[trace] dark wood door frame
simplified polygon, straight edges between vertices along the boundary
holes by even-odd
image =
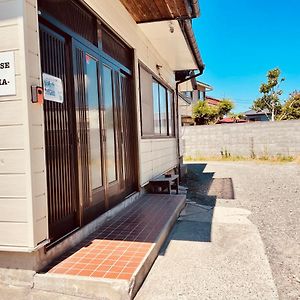
[[[101,65],[110,68],[112,72],[113,84],[114,117],[115,118],[116,134],[116,148],[117,180],[107,184],[106,189],[107,187],[108,209],[119,203],[117,198],[123,198],[134,191],[138,190],[138,180],[137,176],[138,172],[138,165],[135,161],[137,154],[137,131],[134,129],[137,123],[136,119],[136,103],[133,96],[133,78],[121,70],[118,65],[114,64],[114,62],[102,58]],[[128,80],[130,88],[124,89],[122,91],[123,77]],[[126,135],[124,128],[126,125],[130,126],[130,130],[127,130]],[[125,122],[125,115],[127,118],[127,122]],[[127,189],[126,183],[130,183],[129,184]],[[128,178],[125,176],[127,175],[131,176]],[[131,122],[128,122],[129,118]]]
[[[125,197],[132,192],[138,190],[138,141],[137,128],[131,130],[132,134],[126,145],[132,144],[127,150],[123,142],[125,138],[129,138],[129,136],[124,137],[125,131],[123,127],[129,124],[127,118],[126,125],[123,117],[128,113],[132,121],[131,126],[137,126],[136,101],[134,97],[134,81],[132,77],[132,72],[91,43],[87,41],[50,16],[44,13],[39,18],[40,26],[46,26],[52,31],[64,37],[66,44],[66,61],[68,76],[66,87],[70,101],[74,101],[74,106],[71,113],[73,122],[72,137],[73,141],[76,145],[72,160],[74,164],[72,182],[76,188],[73,192],[73,199],[76,213],[75,224],[69,231],[79,228],[93,219],[98,216],[92,212],[90,217],[85,217],[84,206],[86,202],[83,198],[84,191],[86,188],[86,195],[92,196],[90,184],[83,188],[81,176],[90,176],[87,172],[83,175],[82,170],[82,158],[78,149],[80,138],[77,131],[80,127],[75,116],[79,113],[75,109],[75,99],[78,104],[78,78],[75,77],[80,75],[77,71],[78,66],[75,63],[76,55],[75,50],[76,46],[81,49],[84,53],[88,53],[98,59],[98,74],[101,74],[102,64],[106,64],[112,69],[113,87],[113,94],[115,109],[114,113],[116,122],[115,129],[117,132],[115,140],[116,146],[117,180],[109,185],[107,178],[106,154],[104,145],[106,137],[103,124],[105,109],[103,104],[102,85],[102,75],[100,75],[98,88],[100,103],[99,107],[100,113],[101,150],[103,190],[104,198],[104,208],[99,208],[98,212],[107,210],[119,203]],[[128,159],[128,154],[122,152],[130,150],[133,154],[130,158],[133,162],[131,166],[125,165],[123,160]],[[133,169],[129,171],[131,178],[126,178],[125,169],[132,166]],[[69,232],[53,237],[53,241],[61,238]],[[125,99],[130,102],[129,107],[124,109]],[[126,85],[124,79],[125,77],[127,89],[122,90],[122,85]],[[129,93],[127,96],[123,95],[125,90]],[[96,211],[92,205],[90,211],[95,211]],[[127,183],[130,183],[130,187],[126,188]],[[81,92],[85,95],[85,90]],[[73,175],[78,173],[78,177]],[[90,198],[88,201],[92,202]]]
[[[105,153],[103,143],[104,142],[102,117],[103,113],[103,105],[101,99],[100,68],[100,56],[87,46],[73,39],[72,45],[73,51],[74,79],[76,114],[77,144],[78,162],[79,192],[80,214],[80,224],[81,226],[87,223],[93,219],[99,214],[103,213],[107,209],[106,184],[106,174],[104,162],[105,160]],[[93,190],[91,181],[92,179],[92,171],[90,167],[91,155],[91,131],[88,110],[88,95],[86,78],[87,74],[86,65],[86,57],[87,55],[94,59],[97,63],[97,79],[98,115],[99,127],[100,153],[101,169],[100,169],[102,184],[97,189]]]

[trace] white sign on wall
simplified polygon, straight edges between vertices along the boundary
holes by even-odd
[[[59,103],[63,103],[64,99],[63,94],[63,83],[61,79],[57,77],[44,73],[43,74],[43,83],[44,99],[50,101],[58,102]]]
[[[8,96],[15,95],[16,93],[15,71],[14,53],[15,52],[12,51],[8,52],[0,52],[0,96]]]

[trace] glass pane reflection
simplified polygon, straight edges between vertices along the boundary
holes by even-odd
[[[117,179],[116,174],[116,162],[115,143],[115,139],[114,116],[113,93],[113,89],[112,70],[108,67],[103,65],[103,93],[105,112],[104,125],[106,132],[106,160],[108,172],[107,177],[109,183]]]
[[[165,88],[161,85],[159,85],[160,103],[160,109],[161,127],[161,134],[163,135],[167,135],[167,117],[166,92],[166,88]]]
[[[102,178],[101,157],[100,134],[99,114],[98,91],[97,61],[90,56],[86,54],[86,73],[87,95],[87,103],[89,124],[90,146],[90,169],[91,175],[92,189],[102,186]]]
[[[157,82],[155,80],[153,83],[153,102],[154,120],[154,133],[156,134],[160,134],[160,111],[159,106],[160,108],[159,99],[159,86]]]
[[[173,136],[174,134],[174,123],[173,119],[174,113],[173,111],[174,107],[173,102],[173,94],[172,92],[168,90],[168,115],[169,123],[168,121],[169,131],[169,136]]]

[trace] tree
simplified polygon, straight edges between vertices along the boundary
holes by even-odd
[[[217,106],[213,106],[208,104],[207,101],[203,101],[199,100],[195,106],[193,108],[193,114],[192,116],[197,125],[205,125],[213,123],[215,123],[218,117],[219,111]]]
[[[197,101],[197,103],[193,108],[193,118],[197,125],[201,125],[212,124],[216,123],[219,119],[223,118],[234,107],[233,102],[229,99],[222,99],[218,105],[211,105],[206,101],[200,101],[202,100]]]
[[[237,113],[229,112],[227,115],[228,117],[233,119],[237,121],[240,120],[245,120],[245,114],[243,113]]]
[[[279,120],[287,120],[300,119],[300,92],[298,91],[294,91],[294,92],[290,94],[289,98],[284,104],[282,108],[282,112],[279,118]]]
[[[286,79],[280,77],[281,72],[279,68],[276,68],[269,71],[267,75],[267,83],[262,83],[259,90],[260,93],[264,95],[253,102],[252,109],[257,111],[261,111],[268,108],[271,112],[271,120],[274,121],[276,116],[281,113],[282,106],[280,101],[280,97],[283,92],[280,88],[280,83]]]
[[[230,99],[225,99],[225,98],[221,100],[218,107],[219,109],[219,118],[223,118],[226,115],[234,108],[234,104],[233,103]]]

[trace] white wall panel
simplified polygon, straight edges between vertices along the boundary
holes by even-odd
[[[164,173],[169,170],[173,168],[177,165],[177,161],[176,138],[171,138],[173,139],[167,138],[169,139],[142,139],[140,145],[141,151],[141,155],[140,159],[141,163],[141,176],[140,180],[142,185],[146,184],[150,179],[156,176]]]
[[[8,150],[0,150],[0,174],[16,174],[25,173],[25,167],[24,154],[25,156],[24,150],[14,150],[16,151]]]
[[[22,174],[0,174],[0,183],[1,181],[0,188],[0,196],[1,198],[12,197],[22,197],[22,198],[26,197],[26,175]]]
[[[11,246],[17,246],[23,247],[23,246],[28,244],[28,224],[24,223],[21,223],[3,222],[1,223],[0,224],[0,245]]]
[[[23,118],[22,103],[19,99],[18,101],[6,101],[0,102],[0,111],[1,115],[0,120],[0,126],[7,125],[18,125],[23,124],[24,121]]]
[[[26,223],[27,221],[27,203],[26,199],[1,198],[0,199],[0,218],[1,222],[11,222]],[[0,239],[1,241],[1,236]]]

